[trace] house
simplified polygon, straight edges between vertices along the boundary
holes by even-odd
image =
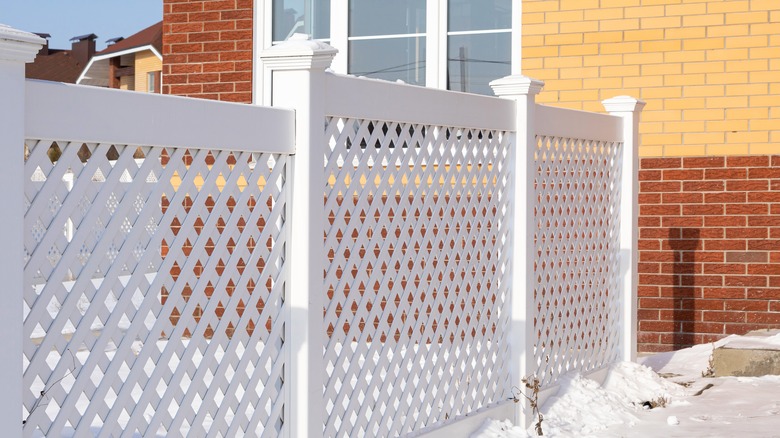
[[[331,67],[337,72],[392,79],[434,87],[486,93],[485,82],[512,73],[521,73],[547,82],[538,103],[602,112],[601,100],[618,95],[633,95],[647,101],[639,131],[642,135],[640,180],[639,281],[639,351],[659,351],[680,348],[758,329],[780,328],[780,106],[780,3],[775,0],[527,0],[523,1],[409,0],[393,3],[370,0],[307,2],[163,0],[164,93],[231,101],[268,103],[269,79],[258,59],[258,52],[295,32],[309,33],[340,50]]]
[[[146,92],[157,93],[161,92],[162,48],[162,22],[159,22],[126,38],[114,38],[108,41],[110,45],[105,49],[95,54],[80,74],[76,83],[81,84]]]
[[[164,93],[240,102],[263,102],[269,95],[270,80],[258,58],[260,51],[286,39],[294,33],[308,33],[340,50],[331,67],[336,72],[405,82],[437,88],[492,94],[489,81],[520,71],[520,12],[517,1],[493,0],[478,2],[467,0],[408,0],[389,2],[380,0],[281,2],[268,0],[192,1],[175,1],[163,0]]]
[[[70,83],[76,83],[81,72],[95,52],[95,41],[97,37],[94,33],[75,37],[71,39],[72,45],[71,50],[55,49],[50,48],[48,44],[49,34],[39,33],[38,35],[45,39],[46,43],[37,54],[34,62],[26,64],[25,73],[27,78]]]

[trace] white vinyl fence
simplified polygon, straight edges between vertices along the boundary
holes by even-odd
[[[494,82],[499,99],[326,73],[336,51],[322,43],[296,39],[263,52],[263,65],[273,74],[273,108],[215,102],[23,80],[23,65],[38,49],[37,37],[6,29],[0,39],[0,89],[8,98],[2,105],[0,137],[11,157],[0,164],[9,224],[0,231],[7,302],[0,315],[4,333],[0,378],[9,395],[2,400],[0,419],[12,436],[379,436],[467,434],[486,416],[525,421],[528,407],[512,401],[524,376],[539,378],[547,395],[566,372],[595,373],[616,360],[633,358],[634,345],[636,126],[641,102],[623,97],[604,103],[615,116],[543,107],[532,102],[543,84],[518,76]]]
[[[281,428],[285,396],[282,386],[285,360],[284,343],[287,227],[293,112],[248,106],[201,103],[202,114],[189,111],[194,102],[165,96],[148,96],[28,80],[26,106],[34,116],[28,118],[24,173],[25,217],[24,240],[24,436],[72,431],[76,436],[108,434],[117,429],[142,436],[177,434],[234,436],[239,432],[251,435],[275,435]],[[179,118],[190,119],[179,138],[155,139],[147,134],[155,127],[185,122]]]
[[[496,112],[493,126],[466,125],[473,115],[485,109],[481,96],[459,96],[463,120],[452,119],[446,125],[427,116],[448,107],[447,94],[436,93],[436,99],[402,112],[388,111],[371,120],[360,116],[371,111],[355,105],[348,109],[326,108],[325,177],[328,181],[325,193],[326,311],[322,329],[331,335],[325,340],[326,436],[360,436],[396,436],[442,422],[506,400],[506,389],[511,386],[507,344],[508,326],[510,223],[510,156],[513,146],[508,124],[501,126],[502,101],[486,107]],[[348,93],[356,79],[327,76],[327,89]],[[361,81],[378,89],[379,96],[394,96],[397,84]]]

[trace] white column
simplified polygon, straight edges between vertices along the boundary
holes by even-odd
[[[337,73],[344,74],[348,74],[348,68],[349,44],[348,40],[349,18],[349,0],[331,0],[330,37],[330,44],[339,50],[333,61],[331,68]]]
[[[426,7],[426,75],[425,86],[432,88],[446,89],[447,53],[447,2],[439,0],[427,0]]]
[[[645,102],[629,96],[619,96],[602,101],[606,110],[611,114],[623,118],[623,135],[624,143],[622,157],[620,212],[620,267],[623,303],[622,310],[622,359],[628,361],[636,361],[637,337],[637,311],[638,257],[637,250],[638,228],[638,157],[639,135],[639,117]]]
[[[24,192],[25,89],[25,63],[33,61],[45,40],[36,35],[0,25],[0,122],[0,148],[4,157],[0,162],[0,204],[3,210],[3,222],[0,228],[0,277],[2,281],[0,313],[0,385],[2,391],[0,398],[0,425],[4,436],[22,436],[22,416],[23,370],[22,366],[23,310],[23,274]]]
[[[290,214],[290,255],[288,263],[291,275],[287,304],[291,312],[286,333],[288,357],[285,379],[288,401],[285,411],[291,437],[322,437],[325,411],[323,391],[325,368],[323,351],[326,335],[323,318],[323,310],[325,293],[323,275],[325,257],[323,239],[325,217],[323,199],[325,186],[324,153],[326,147],[325,124],[325,69],[329,67],[337,50],[323,42],[311,40],[305,35],[296,34],[290,40],[264,51],[260,56],[272,76],[272,100],[274,106],[296,110],[295,149],[292,173],[292,198]]]
[[[255,0],[253,10],[253,18],[254,22],[253,31],[253,63],[252,102],[257,105],[270,106],[270,73],[267,73],[262,62],[259,58],[259,54],[266,48],[271,47],[272,43],[272,19],[273,15],[272,4],[272,0]]]
[[[511,22],[512,26],[511,39],[511,60],[510,73],[513,75],[520,75],[522,72],[522,0],[512,0],[512,15]]]
[[[511,384],[525,391],[522,379],[534,373],[533,358],[532,351],[534,347],[535,337],[533,330],[533,291],[535,286],[534,265],[535,256],[534,239],[535,226],[534,219],[534,209],[537,201],[534,186],[536,168],[534,156],[536,147],[535,122],[535,97],[543,88],[544,82],[518,75],[513,75],[490,82],[496,96],[516,101],[516,129],[513,160],[512,219],[511,311],[510,356]],[[528,403],[522,399],[515,411],[515,423],[527,427],[530,416]]]

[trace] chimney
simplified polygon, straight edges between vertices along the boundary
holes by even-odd
[[[72,49],[71,54],[80,66],[84,67],[95,53],[96,49],[96,43],[97,35],[93,34],[84,35],[75,37],[70,40],[72,43]]]
[[[47,33],[34,33],[40,37],[45,39],[45,43],[42,47],[38,53],[38,56],[48,56],[49,54],[49,39],[51,35]]]

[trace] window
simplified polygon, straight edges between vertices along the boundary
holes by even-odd
[[[348,71],[352,74],[390,80],[402,80],[410,84],[425,85],[426,41],[426,0],[349,0],[349,52]]]
[[[147,73],[147,93],[161,93],[161,71],[151,71]]]
[[[270,17],[271,31],[264,37],[265,46],[285,40],[295,33],[307,33],[336,47],[340,51],[331,67],[337,72],[390,80],[401,80],[410,84],[492,95],[489,82],[515,71],[510,67],[514,61],[519,72],[519,10],[513,15],[512,3],[519,0],[271,0],[263,17]],[[513,55],[513,45],[517,54]]]
[[[449,0],[448,7],[448,32],[493,31],[497,30],[504,31],[511,31],[511,0]]]
[[[447,89],[484,94],[493,94],[488,82],[510,74],[511,34],[511,0],[449,0],[448,14],[447,53]]]
[[[272,27],[273,41],[278,42],[286,40],[294,33],[303,33],[311,35],[316,39],[328,39],[330,35],[330,0],[273,0],[273,19]]]

